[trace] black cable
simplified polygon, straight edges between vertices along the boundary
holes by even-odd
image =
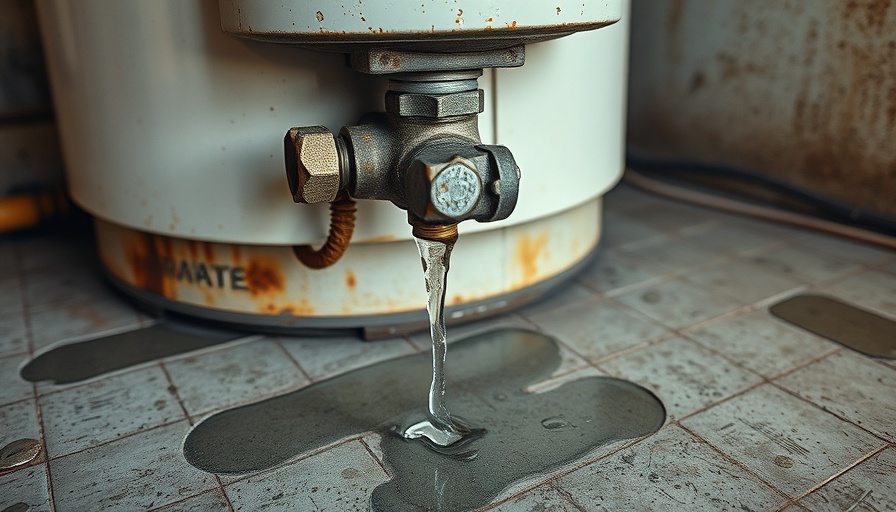
[[[661,172],[680,171],[697,173],[709,176],[735,179],[755,184],[801,201],[828,214],[831,218],[851,224],[862,226],[882,233],[896,235],[896,218],[827,197],[803,187],[741,167],[684,160],[662,159],[654,159],[627,152],[626,157],[627,166],[639,171],[656,174]]]

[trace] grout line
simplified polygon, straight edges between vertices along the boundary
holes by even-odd
[[[715,407],[731,400],[739,397],[764,385],[769,384],[766,380],[763,379],[747,387],[719,400],[706,405],[698,409],[688,413],[679,418],[675,418],[676,422],[684,421]]]
[[[223,482],[219,475],[215,474],[215,478],[219,485],[220,490],[223,498],[227,506],[228,512],[233,512],[235,509],[229,496],[227,493]]]
[[[189,418],[179,418],[174,420],[161,423],[148,428],[125,434],[113,439],[101,442],[97,444],[81,448],[71,452],[60,455],[53,456],[51,459],[48,455],[48,461],[56,461],[80,453],[98,448],[129,438],[148,432],[184,421],[189,422]]]
[[[793,502],[796,502],[803,499],[812,493],[820,489],[858,466],[868,460],[880,453],[889,448],[889,444],[870,452],[840,471],[832,475],[822,482],[809,489],[798,497],[794,498]]]
[[[702,437],[692,430],[686,427],[679,422],[675,421],[671,422],[722,456],[723,459],[755,478],[760,482],[768,487],[785,499],[785,501],[791,501],[794,499],[783,491],[771,484],[740,461],[726,453]]]
[[[42,409],[40,403],[39,398],[35,396],[35,405],[41,445],[46,464],[45,468],[47,483],[48,495],[51,511],[55,512],[56,509],[54,493],[52,482],[50,463],[50,457],[47,446]],[[37,393],[36,384],[32,384],[36,395]]]
[[[311,384],[315,382],[315,381],[307,371],[301,366],[297,360],[285,347],[282,342],[281,338],[277,337],[278,338],[273,338],[280,349],[284,353],[288,360],[292,362],[299,371],[307,380],[306,386]]]
[[[870,430],[866,427],[851,420],[837,413],[798,394],[797,392],[789,390],[776,382],[770,382],[771,385],[784,392],[842,421],[856,427],[883,442],[887,445],[891,444],[891,441],[881,435]]]
[[[178,388],[173,381],[168,370],[164,363],[159,362],[158,365],[163,373],[168,383],[167,391],[174,396],[190,426],[194,426],[194,422],[180,396]]]
[[[371,457],[379,466],[390,479],[392,479],[393,475],[382,461],[376,455],[368,444],[362,436],[359,440]]]

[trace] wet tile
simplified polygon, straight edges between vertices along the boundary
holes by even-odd
[[[879,364],[866,357],[847,350],[843,350],[822,360],[800,369],[779,379],[777,383],[804,398],[891,441],[896,441],[896,400],[892,397],[896,388],[896,370]]]
[[[675,338],[599,364],[599,366],[613,376],[625,378],[648,388],[660,398],[671,417],[681,418],[730,396],[760,382],[761,378],[734,365],[693,342],[680,338]]]
[[[774,295],[799,287],[802,283],[794,278],[772,273],[756,263],[743,260],[732,260],[711,265],[687,276],[687,280],[704,288],[726,296],[744,305],[751,304]]]
[[[896,448],[891,447],[863,462],[800,501],[801,504],[814,511],[838,511],[873,512],[889,510],[896,510]]]
[[[41,465],[27,468],[5,475],[0,475],[0,510],[6,510],[14,505],[21,503],[28,505],[27,512],[51,512],[51,506],[47,482],[46,465]],[[63,510],[58,508],[55,510]]]
[[[0,311],[5,314],[20,313],[24,308],[24,297],[22,293],[20,280],[18,276],[14,275],[0,276]]]
[[[575,505],[560,492],[555,488],[549,485],[543,485],[489,510],[496,512],[581,512],[581,508]]]
[[[28,351],[28,343],[24,315],[21,313],[4,314],[9,311],[0,307],[0,311],[4,312],[0,317],[0,357],[14,354],[25,353]]]
[[[701,344],[722,353],[735,362],[766,377],[774,377],[807,361],[837,350],[840,346],[806,331],[791,326],[774,317],[767,310],[757,310],[734,317],[727,317],[708,324],[703,324],[686,335]]]
[[[706,290],[682,279],[674,279],[661,282],[642,289],[623,294],[615,299],[654,319],[659,321],[665,325],[676,329],[690,326],[734,310],[741,306],[738,302],[716,292]]]
[[[243,343],[165,363],[167,370],[180,398],[189,414],[193,416],[216,409],[251,401],[306,385],[309,381],[286,355],[276,340],[268,338]]]
[[[111,299],[94,299],[45,305],[31,309],[30,319],[32,338],[36,351],[54,343],[82,337],[94,338],[110,332],[130,328],[139,328],[140,319],[132,308],[117,298]]]
[[[878,270],[870,270],[835,282],[822,287],[821,291],[832,295],[861,308],[876,310],[892,317],[896,316],[896,275]]]
[[[0,426],[2,426],[2,430],[0,430],[0,447],[4,446],[9,443],[16,440],[27,438],[40,440],[40,429],[38,424],[35,401],[31,399],[0,407]]]
[[[56,457],[111,441],[130,434],[182,419],[184,415],[176,398],[168,388],[169,383],[160,367],[154,366],[110,377],[42,396],[40,400],[48,452],[51,457]]]
[[[805,283],[812,283],[831,279],[842,274],[858,269],[860,265],[858,263],[838,258],[835,254],[811,249],[800,245],[788,244],[753,257],[752,261],[765,268],[779,274],[789,276]]]
[[[545,332],[549,333],[592,362],[611,354],[655,339],[669,331],[651,320],[636,314],[609,299],[596,299],[568,305],[557,310],[530,316],[530,320]]]
[[[415,353],[414,348],[403,339],[394,339],[366,342],[354,337],[312,338],[288,338],[284,337],[280,339],[283,346],[313,380],[317,381],[381,361]]]
[[[587,268],[579,279],[581,283],[591,290],[600,293],[611,293],[615,291],[649,283],[669,273],[669,270],[639,259],[635,256],[621,254],[616,251],[606,251],[599,253],[594,263]]]
[[[196,470],[186,462],[181,451],[181,443],[189,428],[189,424],[185,421],[161,427],[50,461],[57,510],[148,510],[182,500],[218,486],[215,476]]]
[[[218,512],[230,510],[229,505],[221,490],[215,489],[215,490],[201,494],[183,501],[153,510],[159,512]]]
[[[376,486],[388,480],[382,469],[372,458],[359,441],[342,444],[324,452],[270,472],[228,485],[225,489],[236,511],[250,511],[263,510],[272,512],[302,510],[367,510],[371,494]]]
[[[861,429],[770,385],[764,385],[683,421],[682,424],[792,497],[796,497],[886,444]]]
[[[2,405],[28,398],[33,398],[34,394],[34,389],[32,384],[22,379],[19,375],[19,368],[28,358],[23,355],[14,355],[0,358],[0,376],[4,376],[0,390],[0,405]]]
[[[585,510],[676,510],[699,511],[735,510],[772,510],[786,502],[783,497],[751,475],[728,461],[700,440],[675,425],[669,425],[658,433],[628,448],[624,449],[560,479],[557,485],[564,490]]]

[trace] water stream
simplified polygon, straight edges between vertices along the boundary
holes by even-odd
[[[459,441],[473,431],[460,424],[453,419],[447,407],[445,399],[445,366],[447,351],[447,340],[444,316],[444,307],[446,287],[446,281],[453,241],[446,242],[416,238],[416,242],[421,258],[428,297],[427,305],[432,343],[432,380],[429,392],[428,405],[428,418],[412,425],[401,433],[407,439],[425,438],[436,445],[444,447]]]

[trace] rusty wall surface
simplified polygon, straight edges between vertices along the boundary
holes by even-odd
[[[891,214],[896,214],[896,4],[893,0],[673,0],[633,0],[628,137],[630,148],[650,155],[682,157],[753,168],[846,201]]]

